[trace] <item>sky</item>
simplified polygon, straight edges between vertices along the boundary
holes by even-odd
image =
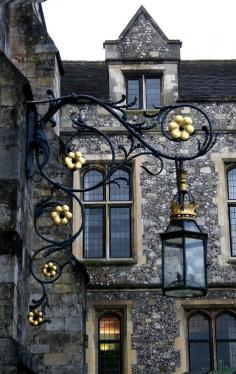
[[[181,59],[236,59],[236,0],[118,0],[48,0],[42,3],[48,31],[59,50],[63,60],[105,60],[105,52],[102,44],[106,40],[117,39],[125,27],[142,4],[169,39],[178,39],[182,40]]]

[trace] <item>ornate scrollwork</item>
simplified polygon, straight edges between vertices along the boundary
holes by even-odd
[[[37,300],[33,300],[28,318],[31,325],[36,326],[48,321],[44,317],[46,307],[50,307],[46,290],[46,285],[55,281],[60,277],[65,266],[69,264],[76,266],[83,275],[85,281],[88,282],[89,278],[85,267],[72,254],[72,244],[81,233],[84,226],[84,209],[78,193],[90,191],[108,183],[119,183],[119,178],[112,178],[113,174],[120,168],[128,164],[134,159],[140,156],[151,156],[158,160],[159,168],[158,172],[153,172],[146,166],[142,166],[143,170],[152,176],[160,174],[163,168],[163,159],[175,160],[176,165],[182,165],[184,161],[191,160],[206,154],[215,143],[216,138],[213,134],[212,126],[208,115],[201,109],[189,104],[180,104],[157,107],[154,114],[144,113],[141,120],[131,115],[129,111],[135,102],[126,104],[126,99],[125,95],[118,102],[104,101],[88,95],[71,95],[58,98],[54,98],[52,92],[48,91],[49,99],[44,101],[27,103],[29,108],[28,135],[28,148],[27,171],[29,176],[33,178],[33,163],[34,153],[38,170],[36,173],[42,177],[34,179],[41,182],[41,178],[49,184],[51,191],[50,195],[39,202],[35,207],[34,220],[35,229],[40,238],[48,244],[36,250],[31,259],[31,273],[34,279],[42,286],[42,296]],[[48,168],[50,164],[50,146],[44,129],[49,121],[55,127],[54,115],[65,105],[72,105],[79,109],[70,115],[71,125],[74,132],[64,143],[61,139],[62,160],[60,168],[69,170],[74,173],[83,167],[85,159],[80,150],[74,149],[73,140],[88,134],[101,138],[106,143],[110,150],[111,160],[102,181],[87,188],[75,188],[62,182],[48,172]],[[126,142],[128,146],[121,145],[115,146],[112,136],[95,126],[87,124],[83,114],[84,102],[97,105],[106,110],[123,128],[126,134]],[[81,212],[81,219],[80,226],[74,231],[66,229],[72,219],[71,206],[72,200],[79,205]],[[47,236],[38,222],[43,216],[57,225],[57,238],[53,238],[53,231]],[[156,131],[165,143],[153,144],[148,136]],[[47,112],[42,116],[38,116],[36,108],[37,104],[49,105]],[[191,109],[194,121],[187,115]],[[187,140],[192,142],[191,146],[186,147]],[[117,151],[124,156],[117,159]]]

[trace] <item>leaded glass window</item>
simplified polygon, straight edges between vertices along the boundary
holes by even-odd
[[[129,109],[153,109],[154,106],[159,106],[161,102],[161,79],[159,76],[155,76],[144,73],[146,74],[141,74],[133,76],[126,76],[126,88],[127,102],[130,103],[136,98],[136,103]]]
[[[140,95],[141,91],[141,83],[139,78],[129,78],[127,81],[127,99],[129,103],[134,101],[135,97],[136,98],[136,102],[135,103],[132,107],[134,109],[139,109],[142,105],[140,101],[140,97],[142,97],[142,95]]]
[[[216,320],[216,343],[217,361],[218,367],[222,368],[232,368],[236,369],[236,321],[235,317],[227,313],[220,315]]]
[[[204,373],[208,372],[211,368],[210,340],[210,330],[209,319],[204,315],[198,313],[189,319],[189,351],[190,373]]]
[[[120,319],[115,315],[111,313],[107,313],[99,319],[98,324],[98,360],[99,374],[121,374],[122,370],[121,366],[121,323]]]
[[[236,256],[236,167],[235,167],[228,169],[227,175],[228,195],[228,201],[229,221],[230,234],[231,244],[231,252],[232,256]]]
[[[107,165],[103,165],[101,169],[91,166],[83,175],[83,187],[88,189],[98,183],[98,187],[94,190],[84,192],[85,222],[83,246],[84,258],[102,258],[106,259],[119,258],[131,258],[132,232],[132,209],[133,205],[132,198],[132,188],[131,169],[125,168],[118,170],[111,176],[111,183],[104,187],[99,185],[106,173]]]
[[[161,82],[160,78],[158,78],[146,77],[145,81],[146,87],[146,109],[152,109],[154,105],[155,106],[160,106],[160,99],[161,85],[160,87]]]
[[[235,372],[236,368],[236,318],[233,311],[221,311],[213,309],[211,310],[201,311],[191,315],[188,321],[189,358],[189,372],[194,374],[201,373],[207,373],[211,372],[220,373],[226,373],[231,374]]]

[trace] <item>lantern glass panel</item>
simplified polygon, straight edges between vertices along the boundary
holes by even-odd
[[[205,280],[205,276],[204,247],[204,243],[202,239],[197,238],[185,237],[185,245],[186,267],[186,287],[199,287],[203,288],[206,287]]]
[[[165,271],[164,278],[164,287],[175,287],[183,285],[183,238],[175,238],[171,239],[166,239],[164,242],[164,267]]]
[[[186,219],[184,220],[172,220],[169,225],[166,231],[167,232],[174,232],[182,230],[186,231],[197,232],[201,232],[200,229],[196,223],[193,219]]]

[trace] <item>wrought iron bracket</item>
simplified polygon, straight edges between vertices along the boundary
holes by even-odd
[[[37,326],[44,322],[49,322],[39,313],[44,313],[45,307],[50,307],[46,288],[47,284],[55,282],[61,275],[64,268],[69,263],[76,267],[83,275],[85,283],[89,281],[87,270],[74,256],[72,252],[72,244],[81,233],[84,226],[84,206],[77,194],[95,189],[107,183],[117,183],[117,179],[113,178],[114,173],[119,169],[141,155],[155,157],[158,161],[160,166],[158,172],[154,173],[145,166],[142,167],[144,171],[153,176],[160,174],[163,168],[163,159],[175,161],[177,174],[177,190],[180,191],[179,171],[183,169],[183,163],[204,155],[213,147],[216,141],[211,122],[208,116],[202,109],[190,104],[178,104],[156,107],[156,113],[151,115],[145,112],[142,119],[138,120],[130,115],[129,110],[135,102],[127,103],[125,95],[118,102],[106,101],[87,95],[77,95],[73,94],[55,99],[53,93],[48,91],[49,99],[42,101],[28,101],[27,146],[26,171],[28,177],[33,178],[35,163],[39,176],[50,185],[51,193],[47,198],[43,198],[35,207],[34,222],[36,232],[46,245],[34,251],[31,262],[30,270],[33,277],[42,288],[42,296],[37,300],[31,300],[29,322],[33,325]],[[62,144],[64,164],[60,167],[67,167],[73,172],[84,164],[84,159],[80,152],[75,152],[72,148],[73,139],[82,135],[91,134],[101,137],[110,147],[111,161],[103,180],[88,188],[74,188],[60,183],[47,172],[47,168],[50,163],[50,145],[45,132],[46,123],[56,124],[52,116],[66,105],[76,106],[78,110],[70,115],[71,125],[75,132]],[[112,137],[97,127],[88,125],[82,113],[85,103],[97,105],[104,109],[126,130],[128,146],[118,145],[118,151],[124,155],[122,159],[116,157],[117,153]],[[49,214],[56,224],[60,225],[68,223],[72,215],[66,203],[56,199],[58,190],[67,196],[69,200],[74,200],[81,210],[81,219],[80,226],[65,239],[51,238],[42,233],[38,225],[38,221],[43,214]],[[170,149],[163,148],[160,144],[156,145],[148,142],[145,135],[153,131],[159,131],[166,143],[170,145]],[[191,118],[181,115],[185,108],[194,112],[196,119],[194,127]],[[49,105],[44,115],[38,115],[36,108],[38,104]],[[40,258],[45,261],[40,275],[35,269],[37,261]],[[60,262],[56,255],[58,253],[63,254],[66,258],[64,262]],[[193,142],[186,153],[186,144],[187,140]],[[181,151],[185,146],[185,152]]]

